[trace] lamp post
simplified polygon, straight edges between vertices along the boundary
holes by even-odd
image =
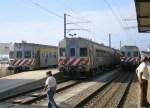
[[[78,35],[75,33],[74,34],[70,34],[68,35],[72,37]]]

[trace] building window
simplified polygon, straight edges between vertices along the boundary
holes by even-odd
[[[25,51],[25,58],[31,58],[31,51]]]
[[[17,58],[22,58],[22,51],[17,51],[16,56],[17,54]]]
[[[70,56],[73,57],[75,56],[75,48],[70,48]]]
[[[87,55],[87,48],[80,48],[80,57],[86,57]]]
[[[60,55],[61,57],[65,57],[65,48],[60,48]]]

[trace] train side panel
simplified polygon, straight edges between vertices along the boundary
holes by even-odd
[[[39,58],[39,64],[38,62],[39,67],[42,67],[40,68],[45,67],[57,66],[58,62],[57,63],[58,59],[57,61],[58,58],[57,53],[57,48],[40,48],[38,49],[39,53],[38,52],[39,56],[38,60]]]

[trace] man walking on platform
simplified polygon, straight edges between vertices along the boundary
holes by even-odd
[[[47,79],[46,79],[44,91],[47,91],[47,95],[49,100],[48,103],[48,108],[58,108],[58,107],[55,102],[53,96],[54,98],[54,95],[56,91],[56,80],[53,76],[51,71],[49,71],[45,74],[47,75]]]
[[[139,66],[136,70],[136,71],[138,78],[140,86],[140,106],[146,106],[150,105],[147,100],[147,92],[148,86],[149,72],[147,66],[148,61],[149,61],[147,57],[144,57],[142,60],[141,64]]]

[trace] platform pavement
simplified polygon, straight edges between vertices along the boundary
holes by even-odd
[[[25,92],[31,89],[35,89],[39,87],[40,86],[42,86],[44,82],[46,77],[46,73],[47,71],[51,70],[53,74],[55,74],[59,73],[58,69],[54,68],[56,69],[52,69],[40,70],[32,71],[24,72],[12,75],[5,77],[0,78],[0,99],[6,98],[6,97],[18,94],[18,93]]]
[[[42,80],[45,79],[45,73],[49,70],[48,68],[48,70],[41,70],[35,71],[25,72],[9,76],[1,78],[0,79],[0,99],[1,97],[1,93],[2,91],[6,91],[8,90],[12,92],[11,90],[15,90],[13,89],[18,90],[14,88],[20,88],[23,86],[21,85],[26,85],[26,87],[29,83],[31,86],[31,83],[36,82],[42,79]],[[14,106],[14,105],[7,103],[0,103],[0,108],[47,108],[47,106],[36,106],[20,105]],[[51,69],[50,70],[52,70],[53,74],[55,74],[59,72],[57,69]],[[150,100],[150,88],[148,91],[149,93],[148,97],[149,99],[147,100]],[[136,104],[134,107],[131,105],[132,108],[137,108]],[[148,68],[150,72],[150,64],[148,67]],[[149,80],[149,84],[150,86],[150,82]]]
[[[47,106],[40,106],[26,105],[16,105],[9,103],[0,103],[0,108],[47,108]]]
[[[31,105],[16,105],[9,103],[0,103],[0,108],[49,108],[47,106],[43,106]],[[73,107],[69,107],[66,105],[61,105],[63,106],[59,106],[59,108],[71,108]]]

